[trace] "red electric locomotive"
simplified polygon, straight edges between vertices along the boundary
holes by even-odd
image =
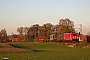
[[[79,41],[79,38],[78,33],[74,32],[70,33],[64,33],[64,39],[62,40],[69,41],[69,40],[72,41]]]
[[[53,41],[79,41],[79,36],[77,32],[72,32],[70,33],[58,34],[54,34],[50,35],[50,40]]]

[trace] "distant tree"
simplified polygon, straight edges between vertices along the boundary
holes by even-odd
[[[29,31],[29,28],[28,27],[24,27],[23,29],[24,35],[24,41],[28,41],[29,39],[29,33],[28,35]]]
[[[51,23],[47,23],[41,26],[42,35],[45,36],[49,37],[52,31],[52,29],[53,25]]]
[[[24,34],[27,35],[28,35],[29,28],[28,27],[24,27],[23,30]]]
[[[21,34],[23,34],[23,27],[19,27],[18,29],[17,27],[17,32]]]
[[[11,38],[15,38],[20,37],[18,35],[14,34],[13,35],[12,33]]]
[[[0,33],[0,42],[3,42],[2,37],[1,30]]]
[[[33,41],[34,37],[38,37],[39,33],[40,26],[38,25],[40,24],[35,24],[30,27],[24,27],[23,31],[24,33],[24,40],[26,40]]]
[[[7,42],[8,38],[7,37],[7,33],[5,29],[2,29],[0,32],[0,42]]]
[[[59,22],[59,24],[57,28],[59,34],[60,33],[71,32],[75,31],[73,27],[74,27],[74,22],[67,18],[63,19],[62,18]]]
[[[23,27],[19,27],[18,29],[17,27],[17,32],[18,32],[21,39],[22,41],[23,37],[23,30],[24,28]]]

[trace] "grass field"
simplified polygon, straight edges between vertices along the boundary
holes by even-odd
[[[0,58],[9,58],[9,60],[90,60],[90,48],[73,48],[62,46],[61,46],[54,44],[49,43],[37,42],[17,42],[13,43],[6,43],[9,44],[17,48],[23,48],[31,50],[31,52],[2,52],[4,53],[0,52]]]

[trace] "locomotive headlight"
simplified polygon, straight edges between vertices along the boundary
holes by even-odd
[[[77,39],[79,38],[78,36]]]
[[[74,36],[73,38],[75,38]]]

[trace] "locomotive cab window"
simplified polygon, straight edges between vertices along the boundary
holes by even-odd
[[[73,36],[78,36],[78,34],[73,34]]]

